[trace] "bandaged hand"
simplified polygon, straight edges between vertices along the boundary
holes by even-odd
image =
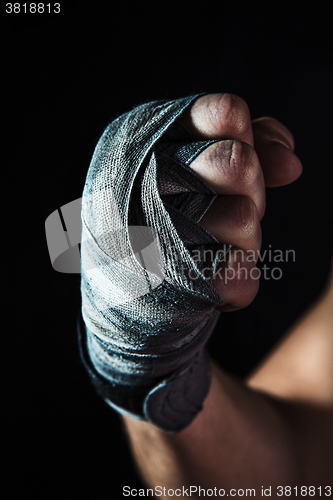
[[[81,353],[85,365],[97,390],[107,403],[122,414],[146,420],[167,432],[178,432],[189,424],[199,412],[209,389],[210,371],[205,345],[216,324],[220,311],[230,311],[244,307],[252,301],[258,290],[258,281],[255,270],[255,259],[246,259],[247,254],[258,255],[261,243],[260,221],[265,211],[265,186],[278,186],[290,183],[301,174],[301,164],[293,152],[292,134],[274,118],[262,118],[251,122],[247,104],[239,97],[228,94],[215,94],[145,104],[118,118],[107,127],[96,147],[88,172],[82,199],[81,288],[82,298]]]

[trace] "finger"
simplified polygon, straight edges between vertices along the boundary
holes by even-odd
[[[202,152],[191,164],[191,169],[195,171],[218,195],[242,195],[250,198],[256,205],[260,220],[263,216],[265,211],[265,184],[263,174],[258,157],[254,149],[244,142],[236,140],[226,140],[211,145]]]
[[[200,221],[201,224],[222,243],[230,244],[252,254],[256,263],[261,245],[261,230],[259,217],[256,206],[252,200],[245,196],[227,196],[216,198],[208,211]]]
[[[263,117],[252,122],[254,138],[255,149],[258,155],[265,181],[266,187],[276,187],[286,185],[297,179],[302,174],[302,165],[297,156],[293,153],[294,147],[294,140],[290,131],[276,119],[269,117]]]
[[[240,309],[249,305],[255,297],[258,292],[259,286],[259,274],[255,264],[252,259],[252,256],[241,250],[233,247],[226,256],[226,259],[220,263],[215,274],[212,284],[218,291],[225,301],[225,305],[217,309],[224,312],[228,312]]]
[[[224,93],[218,94],[211,94],[200,97],[188,108],[184,112],[178,120],[197,137],[203,139],[234,139],[245,142],[252,146],[254,145],[250,113],[248,107],[244,100],[239,97],[232,94]]]

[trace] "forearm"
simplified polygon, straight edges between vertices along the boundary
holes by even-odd
[[[209,488],[255,488],[259,492],[261,487],[279,485],[302,486],[308,485],[323,486],[331,483],[333,462],[332,350],[333,343],[332,328],[333,272],[328,285],[319,300],[295,326],[258,371],[244,383],[227,374],[213,363],[211,387],[202,410],[190,426],[177,435],[168,435],[146,423],[125,419],[125,423],[137,465],[145,481],[152,487],[158,485],[172,488],[193,485]]]
[[[331,285],[316,301],[306,313],[295,323],[290,331],[282,338],[280,342],[248,379],[249,386],[287,400],[310,403],[316,406],[333,410],[333,286]]]
[[[184,486],[196,485],[207,488],[256,488],[259,492],[261,487],[265,485],[274,487],[280,484],[298,484],[301,480],[301,460],[299,456],[298,438],[284,417],[270,399],[247,388],[240,382],[222,372],[217,366],[213,364],[213,373],[210,391],[204,403],[204,407],[192,424],[178,434],[170,435],[162,432],[147,423],[124,418],[134,457],[144,480],[151,487],[158,485],[168,488],[180,488]]]

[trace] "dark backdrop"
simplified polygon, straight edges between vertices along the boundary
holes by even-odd
[[[119,418],[94,393],[80,362],[76,341],[75,320],[80,306],[79,275],[59,274],[52,269],[45,240],[44,221],[52,211],[81,196],[86,173],[96,142],[106,126],[115,117],[146,100],[174,98],[200,92],[228,92],[240,95],[247,101],[253,118],[265,115],[274,116],[291,129],[295,138],[296,152],[303,162],[304,173],[298,181],[289,186],[267,191],[267,209],[263,223],[263,249],[295,249],[295,262],[282,263],[283,277],[279,280],[262,280],[259,295],[246,310],[222,315],[219,330],[210,342],[211,352],[224,367],[240,377],[247,374],[322,289],[329,267],[333,235],[331,138],[332,134],[332,33],[329,16],[329,2],[226,1],[214,2],[160,2],[156,8],[140,2],[124,0],[118,3],[76,2],[52,16],[4,15],[2,21],[3,119],[1,185],[4,261],[2,329],[3,407],[3,499],[39,498],[88,499],[122,498],[122,485],[137,487],[141,484],[132,465]]]

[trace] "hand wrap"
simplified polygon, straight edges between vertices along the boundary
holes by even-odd
[[[216,193],[190,169],[189,165],[205,148],[217,140],[199,141],[175,120],[198,95],[168,102],[158,101],[142,105],[116,119],[106,128],[95,149],[88,172],[82,198],[82,239],[81,248],[82,270],[81,278],[82,312],[85,328],[81,325],[80,334],[81,356],[99,394],[114,408],[121,413],[151,422],[166,432],[176,432],[187,426],[199,412],[209,388],[210,370],[204,347],[217,321],[218,313],[214,308],[225,303],[211,283],[217,264],[229,248],[225,249],[199,222],[216,197]]]

